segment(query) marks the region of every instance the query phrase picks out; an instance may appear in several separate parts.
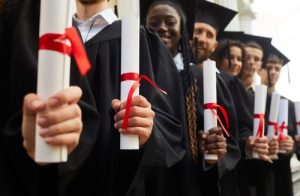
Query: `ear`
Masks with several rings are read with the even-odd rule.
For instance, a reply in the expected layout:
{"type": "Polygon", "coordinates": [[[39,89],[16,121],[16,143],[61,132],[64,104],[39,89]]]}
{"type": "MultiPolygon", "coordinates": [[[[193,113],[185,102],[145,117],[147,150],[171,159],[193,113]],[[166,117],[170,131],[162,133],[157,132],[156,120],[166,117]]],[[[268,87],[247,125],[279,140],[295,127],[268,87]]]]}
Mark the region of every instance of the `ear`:
{"type": "Polygon", "coordinates": [[[217,40],[216,40],[213,47],[213,51],[215,51],[219,44],[217,40]]]}

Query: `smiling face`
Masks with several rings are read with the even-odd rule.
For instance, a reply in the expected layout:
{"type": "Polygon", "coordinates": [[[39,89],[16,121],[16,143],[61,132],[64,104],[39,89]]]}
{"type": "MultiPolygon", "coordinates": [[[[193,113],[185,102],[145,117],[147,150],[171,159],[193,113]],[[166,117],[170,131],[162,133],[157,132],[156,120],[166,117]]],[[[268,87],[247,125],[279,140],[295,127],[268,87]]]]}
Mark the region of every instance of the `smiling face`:
{"type": "Polygon", "coordinates": [[[223,57],[222,62],[220,66],[220,69],[226,71],[230,73],[231,75],[236,76],[240,73],[241,70],[243,65],[243,61],[242,50],[240,47],[236,46],[231,46],[230,49],[230,56],[231,66],[229,66],[228,58],[225,56],[223,57]]]}
{"type": "MultiPolygon", "coordinates": [[[[194,26],[194,38],[197,38],[199,46],[197,50],[199,51],[194,51],[195,53],[197,52],[199,57],[200,57],[200,62],[202,62],[211,56],[212,53],[214,52],[218,45],[218,43],[216,39],[217,37],[217,31],[215,28],[208,24],[200,22],[196,22],[194,26]]],[[[196,44],[193,42],[192,48],[194,48],[194,44],[196,44]]]]}
{"type": "Polygon", "coordinates": [[[174,56],[178,53],[178,49],[179,43],[181,36],[180,25],[181,19],[177,11],[172,6],[165,4],[158,4],[151,8],[148,13],[146,21],[146,27],[154,29],[159,35],[161,39],[165,46],[169,49],[173,56],[174,56]]]}

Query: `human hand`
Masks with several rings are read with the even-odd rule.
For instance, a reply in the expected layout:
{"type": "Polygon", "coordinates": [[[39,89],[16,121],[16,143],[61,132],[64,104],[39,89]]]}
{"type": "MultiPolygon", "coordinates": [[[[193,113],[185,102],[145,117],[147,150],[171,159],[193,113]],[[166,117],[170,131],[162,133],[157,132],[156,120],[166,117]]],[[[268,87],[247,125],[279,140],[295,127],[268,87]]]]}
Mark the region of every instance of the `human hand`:
{"type": "Polygon", "coordinates": [[[125,113],[126,106],[126,102],[121,102],[120,100],[116,99],[112,100],[112,107],[116,114],[115,113],[114,119],[115,123],[114,126],[119,132],[123,134],[127,134],[138,135],[139,137],[139,144],[142,145],[146,143],[150,137],[153,127],[155,114],[153,110],[151,109],[151,105],[147,100],[146,98],[140,95],[132,98],[131,105],[128,117],[128,128],[125,130],[122,129],[123,120],[125,113]]]}
{"type": "Polygon", "coordinates": [[[279,149],[286,152],[285,154],[287,155],[293,152],[294,145],[294,141],[291,136],[287,135],[286,137],[285,135],[285,140],[279,140],[279,149]]]}
{"type": "Polygon", "coordinates": [[[270,159],[268,155],[269,153],[269,146],[267,137],[263,136],[262,138],[254,138],[253,136],[249,136],[246,143],[246,146],[248,157],[249,155],[251,159],[254,151],[258,153],[259,157],[259,159],[266,161],[269,161],[270,159]]]}
{"type": "Polygon", "coordinates": [[[44,100],[37,95],[32,93],[28,94],[24,97],[23,104],[22,131],[23,141],[23,145],[29,156],[34,160],[35,148],[35,138],[36,114],[40,115],[37,122],[41,129],[39,134],[47,144],[57,146],[67,146],[69,155],[75,148],[78,145],[80,136],[82,129],[81,110],[77,103],[81,97],[82,93],[81,88],[73,86],[65,89],[52,96],[48,100],[44,100]]]}
{"type": "Polygon", "coordinates": [[[218,158],[217,160],[205,160],[206,163],[211,164],[215,164],[215,163],[223,158],[227,151],[227,148],[226,139],[223,135],[222,130],[220,127],[216,127],[209,130],[207,134],[202,131],[199,132],[200,143],[199,147],[202,154],[203,155],[205,154],[203,153],[212,154],[216,154],[218,158]]]}

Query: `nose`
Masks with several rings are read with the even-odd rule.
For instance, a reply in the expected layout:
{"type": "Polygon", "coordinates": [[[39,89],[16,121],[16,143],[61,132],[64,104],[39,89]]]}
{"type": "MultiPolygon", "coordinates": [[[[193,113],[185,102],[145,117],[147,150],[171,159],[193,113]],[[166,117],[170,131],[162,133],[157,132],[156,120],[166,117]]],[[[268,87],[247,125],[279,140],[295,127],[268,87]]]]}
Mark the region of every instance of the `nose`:
{"type": "Polygon", "coordinates": [[[157,29],[157,32],[166,32],[168,29],[164,22],[161,22],[157,29]]]}

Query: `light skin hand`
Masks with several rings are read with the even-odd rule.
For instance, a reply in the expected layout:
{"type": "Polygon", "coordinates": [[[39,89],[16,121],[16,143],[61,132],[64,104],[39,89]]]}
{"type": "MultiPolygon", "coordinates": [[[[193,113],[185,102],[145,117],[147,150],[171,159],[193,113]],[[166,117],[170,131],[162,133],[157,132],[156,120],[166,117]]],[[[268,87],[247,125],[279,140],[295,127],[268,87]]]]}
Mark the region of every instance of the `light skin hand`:
{"type": "Polygon", "coordinates": [[[286,151],[286,155],[288,155],[293,152],[294,145],[294,141],[291,136],[287,135],[285,140],[279,140],[279,149],[282,150],[286,151]]]}
{"type": "Polygon", "coordinates": [[[56,146],[67,146],[69,154],[75,149],[79,142],[79,140],[82,129],[81,110],[77,103],[81,97],[82,93],[81,89],[77,87],[69,87],[59,92],[45,101],[37,95],[32,93],[25,96],[23,102],[23,114],[22,127],[23,145],[27,152],[30,157],[34,160],[35,144],[35,132],[36,116],[39,112],[38,124],[41,128],[39,135],[44,139],[45,143],[56,146]]]}
{"type": "Polygon", "coordinates": [[[145,97],[139,95],[132,98],[131,105],[129,112],[128,121],[128,128],[125,130],[122,129],[123,120],[125,113],[126,106],[126,102],[121,102],[120,100],[116,99],[112,100],[112,107],[115,112],[114,120],[115,122],[114,126],[119,132],[123,134],[127,134],[138,135],[139,137],[139,144],[142,145],[146,143],[150,137],[153,127],[155,114],[153,110],[151,108],[151,104],[147,101],[145,97]]]}
{"type": "Polygon", "coordinates": [[[218,158],[218,160],[205,160],[206,163],[210,164],[214,164],[223,158],[224,156],[227,152],[227,148],[226,139],[223,135],[222,130],[220,127],[216,127],[211,129],[210,129],[208,133],[203,133],[205,132],[201,131],[199,133],[200,142],[199,147],[202,154],[204,157],[204,152],[206,152],[209,154],[217,154],[218,158]]]}
{"type": "Polygon", "coordinates": [[[263,136],[262,138],[256,138],[256,140],[253,136],[249,136],[246,143],[247,152],[251,159],[253,151],[257,152],[259,155],[259,159],[266,161],[269,161],[270,159],[268,155],[269,153],[269,146],[267,137],[263,136]]]}
{"type": "Polygon", "coordinates": [[[269,140],[269,155],[277,155],[279,150],[279,147],[278,136],[272,136],[271,140],[269,140]]]}

